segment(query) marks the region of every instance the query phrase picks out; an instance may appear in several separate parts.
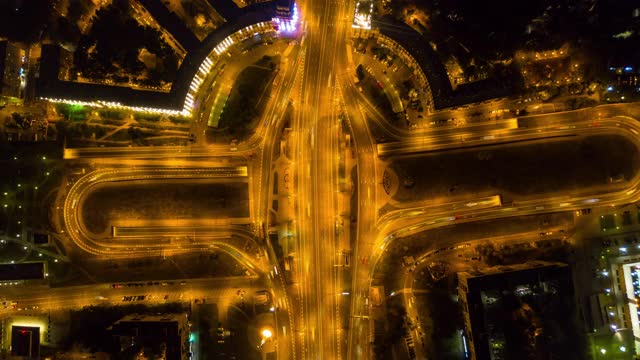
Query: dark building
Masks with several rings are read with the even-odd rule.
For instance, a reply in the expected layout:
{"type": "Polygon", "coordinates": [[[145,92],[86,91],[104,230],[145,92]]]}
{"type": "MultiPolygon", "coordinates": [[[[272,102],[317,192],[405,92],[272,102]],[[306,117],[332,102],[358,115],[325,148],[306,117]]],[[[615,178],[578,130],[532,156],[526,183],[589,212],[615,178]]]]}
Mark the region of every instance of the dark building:
{"type": "Polygon", "coordinates": [[[276,0],[276,15],[278,18],[287,19],[291,19],[293,14],[294,2],[293,0],[276,0]]]}
{"type": "Polygon", "coordinates": [[[143,352],[148,358],[159,357],[169,360],[186,360],[189,356],[189,330],[187,314],[176,314],[140,315],[136,314],[127,315],[108,328],[109,332],[112,337],[112,354],[117,357],[128,357],[143,352]]]}
{"type": "Polygon", "coordinates": [[[11,356],[30,358],[39,358],[40,338],[40,330],[38,327],[18,326],[12,326],[11,331],[11,356]]]}
{"type": "Polygon", "coordinates": [[[565,263],[531,262],[523,264],[504,266],[458,273],[458,294],[466,329],[465,348],[470,359],[489,360],[510,359],[519,357],[541,359],[582,359],[585,354],[581,353],[582,332],[578,330],[575,310],[571,271],[565,263]]]}
{"type": "Polygon", "coordinates": [[[44,279],[46,272],[44,262],[26,262],[28,263],[10,264],[0,264],[0,282],[20,280],[31,280],[44,279]]]}
{"type": "Polygon", "coordinates": [[[21,84],[22,50],[7,41],[0,41],[0,96],[21,97],[21,84]]]}

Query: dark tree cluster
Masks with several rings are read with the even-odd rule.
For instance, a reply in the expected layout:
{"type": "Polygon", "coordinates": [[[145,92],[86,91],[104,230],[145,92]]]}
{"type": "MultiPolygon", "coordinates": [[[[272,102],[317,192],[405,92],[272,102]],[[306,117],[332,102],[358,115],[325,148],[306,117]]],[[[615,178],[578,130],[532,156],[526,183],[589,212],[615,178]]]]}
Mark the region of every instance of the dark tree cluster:
{"type": "Polygon", "coordinates": [[[112,339],[109,335],[106,329],[116,321],[126,315],[134,313],[143,314],[172,313],[178,313],[186,311],[186,307],[181,304],[175,303],[169,303],[155,306],[146,306],[141,304],[126,306],[94,306],[86,307],[78,311],[72,311],[69,331],[70,335],[65,341],[65,348],[70,349],[74,345],[78,345],[91,351],[105,351],[110,349],[112,339]]]}
{"type": "Polygon", "coordinates": [[[12,41],[29,44],[48,39],[61,43],[74,44],[80,39],[81,32],[77,24],[79,19],[90,11],[92,6],[90,0],[69,0],[66,5],[66,9],[60,9],[61,3],[51,0],[5,0],[0,2],[0,37],[5,37],[12,41]],[[60,11],[65,10],[66,16],[59,16],[60,11]]]}
{"type": "Polygon", "coordinates": [[[248,67],[241,71],[236,80],[228,100],[221,115],[219,123],[219,128],[228,130],[231,135],[237,137],[245,137],[251,130],[251,123],[258,115],[262,108],[263,102],[261,102],[262,95],[265,89],[273,79],[273,71],[277,66],[278,58],[273,58],[265,55],[253,66],[248,67]]]}
{"type": "Polygon", "coordinates": [[[185,0],[181,0],[181,5],[189,17],[194,18],[198,15],[201,14],[206,14],[207,12],[207,8],[204,4],[197,1],[185,0]]]}
{"type": "Polygon", "coordinates": [[[402,339],[407,333],[407,329],[405,326],[405,322],[406,310],[403,305],[392,301],[388,301],[387,312],[386,316],[388,323],[384,331],[377,335],[374,344],[374,354],[376,359],[383,359],[388,358],[391,354],[391,347],[395,344],[402,340],[402,339]]]}
{"type": "Polygon", "coordinates": [[[31,43],[39,41],[47,29],[53,17],[53,0],[4,0],[0,2],[0,37],[7,37],[9,40],[27,43],[31,43]]]}
{"type": "Polygon", "coordinates": [[[87,78],[98,80],[110,80],[117,83],[127,82],[132,78],[142,85],[157,86],[174,80],[178,66],[178,60],[177,56],[171,47],[162,41],[160,32],[148,26],[142,26],[133,18],[130,4],[123,0],[116,0],[110,5],[98,11],[94,18],[93,24],[89,33],[81,37],[74,56],[74,63],[77,69],[87,78]],[[159,60],[156,67],[148,69],[143,62],[139,60],[139,54],[142,48],[155,55],[159,60]]]}

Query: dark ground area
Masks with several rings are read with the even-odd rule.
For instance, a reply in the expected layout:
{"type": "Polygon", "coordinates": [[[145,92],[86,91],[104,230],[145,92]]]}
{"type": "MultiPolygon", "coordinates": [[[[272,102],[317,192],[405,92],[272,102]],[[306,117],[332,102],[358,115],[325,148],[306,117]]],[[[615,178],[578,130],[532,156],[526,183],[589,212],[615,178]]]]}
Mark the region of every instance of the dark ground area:
{"type": "Polygon", "coordinates": [[[218,308],[216,304],[204,304],[200,303],[192,307],[192,330],[198,334],[198,340],[196,343],[197,348],[196,350],[199,356],[204,359],[214,358],[214,355],[217,347],[216,330],[218,326],[218,308]]]}
{"type": "Polygon", "coordinates": [[[248,67],[241,71],[236,80],[230,94],[219,121],[219,129],[223,130],[226,129],[233,135],[240,137],[247,135],[251,129],[251,124],[254,119],[261,114],[265,102],[266,96],[262,96],[266,88],[273,79],[273,73],[276,68],[278,60],[265,55],[264,59],[253,65],[248,67]]]}
{"type": "Polygon", "coordinates": [[[50,230],[48,218],[49,205],[55,198],[55,190],[60,184],[63,165],[60,160],[62,156],[62,145],[55,142],[41,142],[29,143],[13,142],[0,144],[0,234],[6,234],[14,237],[22,232],[23,227],[28,227],[35,230],[50,230]]]}
{"type": "Polygon", "coordinates": [[[615,187],[621,187],[636,175],[639,160],[637,147],[627,139],[618,135],[599,135],[595,136],[573,138],[569,140],[528,143],[506,147],[491,147],[393,159],[390,167],[398,174],[401,185],[393,197],[396,201],[415,201],[445,198],[450,201],[462,196],[469,197],[472,193],[477,197],[501,194],[506,202],[544,194],[555,194],[584,192],[593,192],[599,186],[611,191],[613,185],[609,183],[610,177],[624,176],[625,181],[615,184],[615,187]],[[404,179],[413,179],[413,186],[403,186],[404,179]]]}
{"type": "Polygon", "coordinates": [[[82,212],[85,225],[88,230],[95,233],[99,233],[105,231],[112,221],[119,219],[169,219],[214,218],[230,217],[239,218],[249,216],[248,183],[214,183],[210,181],[199,181],[191,180],[169,181],[164,179],[160,181],[138,181],[125,185],[103,186],[88,194],[83,206],[82,212]]]}
{"type": "MultiPolygon", "coordinates": [[[[241,276],[245,268],[229,255],[222,251],[205,253],[178,255],[169,258],[155,257],[149,257],[137,259],[114,259],[110,260],[96,259],[88,261],[77,260],[75,265],[65,267],[56,272],[52,278],[52,286],[56,287],[88,284],[96,282],[120,282],[124,280],[129,281],[150,281],[194,278],[201,278],[235,276],[241,276]],[[92,280],[88,279],[86,274],[90,274],[92,280]]],[[[54,266],[59,266],[63,263],[58,263],[54,266]]]]}
{"type": "Polygon", "coordinates": [[[224,345],[219,346],[219,358],[232,358],[252,360],[259,360],[261,357],[258,351],[249,341],[249,333],[257,338],[251,330],[253,324],[252,317],[249,312],[250,305],[241,303],[236,306],[229,306],[227,309],[227,321],[229,329],[233,335],[226,339],[224,345]],[[221,353],[225,355],[220,356],[221,353]]]}
{"type": "Polygon", "coordinates": [[[176,303],[172,303],[154,306],[141,305],[117,306],[95,306],[87,307],[81,310],[71,312],[70,329],[70,334],[64,347],[69,348],[80,345],[92,351],[104,351],[110,349],[112,340],[106,329],[113,323],[126,315],[135,313],[142,314],[173,313],[188,312],[188,307],[182,304],[176,303]]]}

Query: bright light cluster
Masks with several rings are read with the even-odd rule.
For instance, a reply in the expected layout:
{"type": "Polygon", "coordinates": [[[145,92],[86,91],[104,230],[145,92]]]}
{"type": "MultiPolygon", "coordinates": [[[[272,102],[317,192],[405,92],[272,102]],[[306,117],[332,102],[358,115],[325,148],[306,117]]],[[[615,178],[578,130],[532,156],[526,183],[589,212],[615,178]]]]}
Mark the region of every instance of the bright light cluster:
{"type": "Polygon", "coordinates": [[[298,11],[297,4],[294,3],[292,15],[290,19],[279,18],[277,17],[272,19],[273,23],[277,25],[278,32],[286,32],[290,33],[296,31],[299,19],[299,15],[298,11]]]}
{"type": "MultiPolygon", "coordinates": [[[[640,336],[640,312],[638,308],[640,296],[640,282],[639,278],[640,272],[640,263],[632,263],[630,264],[625,264],[621,267],[623,268],[622,275],[624,279],[626,298],[629,300],[627,305],[628,305],[630,321],[633,334],[636,338],[640,336]]],[[[613,331],[618,330],[612,328],[613,331]]]]}
{"type": "MultiPolygon", "coordinates": [[[[202,64],[200,66],[190,85],[190,89],[186,96],[186,97],[183,109],[183,113],[191,114],[191,110],[193,109],[194,105],[194,97],[204,79],[212,67],[214,63],[209,57],[206,57],[202,64]]],[[[217,48],[225,42],[223,40],[223,43],[219,44],[217,48]]],[[[217,50],[213,50],[217,53],[218,55],[217,50]]],[[[225,41],[229,39],[228,37],[225,41]]]]}
{"type": "Polygon", "coordinates": [[[226,51],[229,47],[235,43],[237,39],[243,39],[257,33],[255,31],[264,31],[265,26],[267,30],[273,30],[273,28],[269,22],[261,22],[256,24],[250,25],[228,36],[217,45],[213,50],[214,55],[212,54],[205,58],[203,62],[200,66],[190,85],[190,88],[186,96],[182,112],[183,115],[187,116],[191,115],[195,105],[195,97],[197,94],[202,83],[215,63],[215,57],[212,61],[212,56],[219,56],[226,51]]]}
{"type": "Polygon", "coordinates": [[[81,101],[68,99],[50,98],[42,98],[40,99],[55,103],[60,103],[72,105],[78,105],[95,107],[100,108],[112,108],[128,110],[138,112],[157,114],[178,115],[182,115],[187,116],[191,114],[183,111],[156,108],[146,107],[142,107],[122,105],[121,103],[115,102],[102,101],[100,100],[88,102],[89,101],[81,101]]]}
{"type": "Polygon", "coordinates": [[[218,55],[219,55],[228,49],[228,47],[232,45],[234,42],[233,37],[229,36],[226,38],[214,48],[214,52],[218,55]]]}
{"type": "Polygon", "coordinates": [[[371,29],[371,18],[373,10],[373,2],[367,1],[358,1],[355,8],[354,20],[352,26],[354,28],[371,29]],[[357,10],[360,8],[366,8],[366,3],[369,3],[368,11],[360,12],[357,10]]]}

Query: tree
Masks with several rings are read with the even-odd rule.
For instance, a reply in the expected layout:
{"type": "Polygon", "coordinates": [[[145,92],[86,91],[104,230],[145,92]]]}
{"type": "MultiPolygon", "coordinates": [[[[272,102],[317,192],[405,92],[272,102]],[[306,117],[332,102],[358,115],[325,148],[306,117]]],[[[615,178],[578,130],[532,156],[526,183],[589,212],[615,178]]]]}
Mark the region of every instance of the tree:
{"type": "Polygon", "coordinates": [[[70,137],[70,123],[65,120],[61,120],[63,121],[59,121],[55,124],[55,128],[58,135],[62,138],[66,138],[70,137]]]}
{"type": "Polygon", "coordinates": [[[51,37],[56,40],[62,43],[78,43],[81,37],[81,33],[79,28],[75,22],[70,22],[67,18],[63,17],[59,17],[52,25],[51,30],[51,37]]]}
{"type": "Polygon", "coordinates": [[[362,64],[359,64],[356,69],[356,75],[359,81],[362,81],[365,77],[366,74],[365,73],[364,66],[363,68],[362,64]]]}
{"type": "Polygon", "coordinates": [[[69,0],[67,9],[67,13],[66,18],[70,23],[75,23],[82,17],[88,14],[91,9],[89,5],[89,0],[69,0]]]}
{"type": "Polygon", "coordinates": [[[24,129],[31,127],[31,116],[29,115],[25,117],[16,112],[12,113],[12,118],[16,124],[18,126],[19,126],[24,129]]]}

